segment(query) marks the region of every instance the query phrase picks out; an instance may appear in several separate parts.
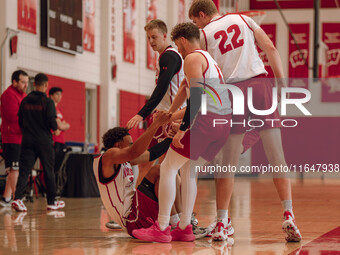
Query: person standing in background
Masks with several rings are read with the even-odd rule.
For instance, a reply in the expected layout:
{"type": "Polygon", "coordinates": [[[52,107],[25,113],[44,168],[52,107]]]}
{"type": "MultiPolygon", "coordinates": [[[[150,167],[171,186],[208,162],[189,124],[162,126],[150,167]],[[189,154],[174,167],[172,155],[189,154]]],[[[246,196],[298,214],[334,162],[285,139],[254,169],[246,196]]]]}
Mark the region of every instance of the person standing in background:
{"type": "Polygon", "coordinates": [[[22,200],[25,189],[27,185],[27,180],[37,158],[39,156],[43,169],[46,186],[47,200],[47,210],[55,210],[63,208],[66,204],[62,201],[56,201],[56,188],[54,172],[54,153],[51,129],[54,131],[58,129],[56,118],[56,112],[54,102],[45,95],[48,87],[48,77],[44,74],[40,73],[35,76],[34,86],[36,91],[32,91],[22,102],[19,109],[19,124],[23,134],[20,161],[19,175],[15,195],[15,199],[12,203],[12,207],[17,211],[25,212],[27,209],[22,200]]]}
{"type": "Polygon", "coordinates": [[[62,98],[62,94],[63,90],[59,87],[52,87],[49,91],[49,95],[50,99],[54,102],[56,110],[57,117],[56,122],[57,122],[58,130],[57,131],[52,133],[53,137],[54,146],[55,154],[55,164],[54,171],[56,176],[64,158],[66,150],[65,139],[64,131],[68,130],[70,128],[70,124],[65,121],[63,117],[63,115],[58,106],[62,98]]]}
{"type": "Polygon", "coordinates": [[[26,95],[29,78],[27,73],[22,70],[18,70],[13,72],[11,80],[12,84],[5,90],[1,96],[1,116],[2,120],[1,125],[1,131],[3,147],[3,154],[5,161],[5,167],[8,174],[5,189],[2,197],[0,203],[3,206],[11,206],[12,194],[14,194],[18,177],[20,150],[22,135],[18,121],[18,113],[21,102],[26,95]]]}

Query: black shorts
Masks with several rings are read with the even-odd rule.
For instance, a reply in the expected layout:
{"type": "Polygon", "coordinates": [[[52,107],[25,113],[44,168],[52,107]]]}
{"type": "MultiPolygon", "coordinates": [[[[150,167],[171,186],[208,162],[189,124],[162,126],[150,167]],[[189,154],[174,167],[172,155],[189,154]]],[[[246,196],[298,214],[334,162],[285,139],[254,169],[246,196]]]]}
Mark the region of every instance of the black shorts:
{"type": "Polygon", "coordinates": [[[157,202],[158,202],[158,199],[155,193],[155,185],[145,178],[144,178],[140,184],[137,188],[137,189],[151,199],[157,202]]]}
{"type": "Polygon", "coordinates": [[[6,169],[11,168],[14,170],[19,170],[19,160],[20,156],[21,146],[20,144],[14,144],[7,143],[3,144],[3,156],[5,160],[5,167],[6,169]]]}

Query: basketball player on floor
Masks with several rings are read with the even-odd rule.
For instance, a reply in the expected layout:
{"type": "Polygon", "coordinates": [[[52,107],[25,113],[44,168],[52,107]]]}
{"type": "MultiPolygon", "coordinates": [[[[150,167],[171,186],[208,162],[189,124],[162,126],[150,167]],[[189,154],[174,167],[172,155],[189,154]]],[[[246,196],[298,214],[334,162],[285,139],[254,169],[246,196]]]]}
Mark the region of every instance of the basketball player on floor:
{"type": "MultiPolygon", "coordinates": [[[[267,73],[256,49],[255,42],[266,54],[277,81],[279,97],[282,86],[286,86],[283,81],[284,75],[281,60],[278,52],[265,32],[249,17],[236,14],[228,14],[221,17],[212,0],[194,0],[189,10],[189,18],[202,30],[201,47],[209,52],[221,68],[227,83],[235,85],[242,90],[245,98],[247,98],[247,88],[253,88],[253,103],[256,110],[266,110],[272,107],[272,85],[269,79],[257,79],[265,78],[267,73]]],[[[245,104],[245,115],[233,115],[233,122],[247,122],[249,117],[264,120],[264,126],[258,129],[263,143],[265,152],[271,166],[286,166],[281,139],[280,122],[276,120],[273,124],[265,119],[281,119],[277,109],[272,115],[261,116],[252,114],[245,104]]],[[[216,178],[217,221],[213,236],[214,240],[223,240],[227,237],[228,209],[233,188],[234,182],[233,178],[216,178]]],[[[292,205],[291,182],[286,176],[274,176],[273,180],[280,198],[284,211],[284,220],[282,228],[287,234],[286,241],[301,241],[301,235],[295,223],[292,205]]],[[[237,166],[239,159],[240,152],[234,148],[239,148],[247,128],[237,124],[231,128],[230,136],[224,149],[224,165],[237,166]]]]}
{"type": "Polygon", "coordinates": [[[127,129],[118,127],[108,130],[103,137],[103,143],[106,150],[101,156],[94,159],[93,168],[103,204],[111,218],[116,222],[126,231],[131,235],[133,229],[144,227],[148,227],[152,224],[148,220],[148,218],[157,219],[158,208],[157,197],[159,173],[159,166],[154,166],[145,176],[141,177],[142,181],[135,191],[134,180],[131,164],[136,164],[156,159],[158,156],[163,154],[169,147],[169,139],[146,151],[155,133],[160,126],[168,122],[171,115],[163,112],[159,112],[150,127],[132,144],[132,139],[127,129]]]}
{"type": "MultiPolygon", "coordinates": [[[[148,42],[154,51],[159,52],[159,58],[156,73],[156,86],[149,100],[139,112],[127,122],[127,128],[133,128],[138,126],[141,121],[147,118],[149,122],[152,122],[152,113],[156,112],[160,110],[168,111],[180,85],[184,77],[182,62],[183,62],[182,58],[175,48],[168,44],[167,39],[167,27],[165,23],[158,19],[156,19],[149,22],[144,28],[146,32],[148,42]]],[[[150,147],[165,139],[167,135],[163,134],[162,126],[156,133],[153,140],[150,145],[150,147]]],[[[153,163],[152,161],[139,166],[139,172],[145,172],[149,170],[153,163]]]]}
{"type": "Polygon", "coordinates": [[[207,52],[200,50],[199,43],[200,34],[198,28],[192,23],[182,23],[175,26],[171,33],[172,39],[178,47],[178,50],[184,58],[184,70],[186,77],[186,81],[190,88],[190,96],[189,100],[180,129],[173,138],[173,143],[160,167],[159,213],[157,221],[149,228],[139,229],[133,230],[133,236],[146,241],[157,242],[184,241],[192,241],[195,239],[190,221],[196,197],[197,189],[195,172],[190,169],[191,160],[196,160],[200,157],[208,161],[212,160],[223,146],[227,139],[231,127],[227,125],[221,125],[218,127],[213,127],[213,118],[231,119],[231,104],[229,98],[228,91],[223,88],[223,77],[221,71],[214,60],[207,52]],[[181,175],[182,214],[177,228],[170,232],[169,221],[171,207],[175,200],[176,186],[176,175],[180,168],[181,175]],[[203,115],[199,112],[201,105],[201,96],[203,88],[202,84],[207,88],[217,92],[221,99],[221,104],[215,104],[211,98],[207,98],[207,115],[203,115]]]}

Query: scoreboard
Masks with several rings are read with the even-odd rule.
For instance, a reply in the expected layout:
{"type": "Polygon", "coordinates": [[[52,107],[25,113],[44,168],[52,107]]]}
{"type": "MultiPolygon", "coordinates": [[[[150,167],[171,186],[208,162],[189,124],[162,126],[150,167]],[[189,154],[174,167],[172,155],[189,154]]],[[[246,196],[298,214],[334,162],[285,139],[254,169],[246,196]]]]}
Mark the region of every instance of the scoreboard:
{"type": "Polygon", "coordinates": [[[83,52],[83,21],[82,0],[41,0],[41,45],[50,48],[58,50],[72,54],[81,53],[83,52]]]}

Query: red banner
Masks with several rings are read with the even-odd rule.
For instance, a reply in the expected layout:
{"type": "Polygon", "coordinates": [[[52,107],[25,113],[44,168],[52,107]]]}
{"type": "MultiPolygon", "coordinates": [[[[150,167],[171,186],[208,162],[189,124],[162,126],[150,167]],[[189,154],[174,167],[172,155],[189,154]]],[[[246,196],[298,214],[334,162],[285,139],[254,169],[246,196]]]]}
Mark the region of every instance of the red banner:
{"type": "Polygon", "coordinates": [[[178,5],[179,3],[178,14],[178,23],[179,23],[185,22],[185,0],[179,0],[178,5]]]}
{"type": "Polygon", "coordinates": [[[328,48],[326,51],[326,66],[322,68],[326,68],[326,78],[322,80],[322,102],[340,102],[340,23],[322,23],[322,41],[326,44],[328,48]]]}
{"type": "Polygon", "coordinates": [[[323,23],[322,26],[322,41],[326,44],[328,48],[326,51],[326,76],[330,77],[333,76],[340,76],[340,23],[323,23]]]}
{"type": "Polygon", "coordinates": [[[135,9],[136,5],[135,4],[135,0],[123,0],[123,46],[124,44],[123,57],[124,61],[132,63],[135,63],[135,30],[136,20],[135,9]]]}
{"type": "MultiPolygon", "coordinates": [[[[299,78],[308,78],[309,48],[309,23],[305,24],[289,24],[290,27],[294,35],[296,42],[299,45],[300,51],[289,33],[289,40],[288,38],[289,49],[288,47],[289,53],[289,75],[288,73],[289,81],[289,87],[296,87],[308,89],[308,79],[296,79],[299,78]]],[[[298,98],[299,96],[295,94],[291,94],[290,97],[293,98],[298,98]]]]}
{"type": "MultiPolygon", "coordinates": [[[[157,52],[153,51],[153,50],[148,42],[147,45],[147,68],[152,70],[156,70],[157,60],[158,57],[157,52]]],[[[156,0],[147,0],[147,23],[157,18],[157,13],[156,0]]]]}
{"type": "Polygon", "coordinates": [[[18,29],[22,30],[36,34],[36,23],[37,9],[37,5],[36,0],[18,0],[18,6],[17,11],[18,11],[17,15],[18,19],[18,29]]]}
{"type": "MultiPolygon", "coordinates": [[[[288,9],[309,8],[314,8],[314,0],[296,0],[298,1],[290,0],[278,0],[278,3],[282,9],[288,9]]],[[[272,9],[277,10],[277,7],[275,3],[275,0],[250,0],[250,9],[272,9]]],[[[321,8],[337,8],[337,0],[321,0],[321,5],[320,3],[321,8]]]]}
{"type": "Polygon", "coordinates": [[[94,52],[95,38],[95,0],[83,0],[83,19],[84,17],[83,24],[83,49],[89,51],[94,52]]]}
{"type": "MultiPolygon", "coordinates": [[[[276,24],[262,24],[261,27],[266,33],[273,43],[275,47],[276,45],[276,24]]],[[[273,78],[275,77],[273,72],[269,64],[268,58],[267,57],[265,53],[258,47],[259,55],[261,58],[265,66],[265,68],[268,73],[267,77],[269,78],[273,78]]]]}

